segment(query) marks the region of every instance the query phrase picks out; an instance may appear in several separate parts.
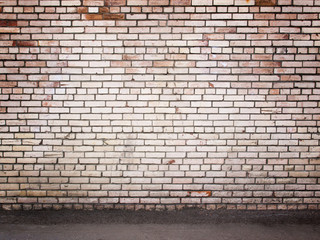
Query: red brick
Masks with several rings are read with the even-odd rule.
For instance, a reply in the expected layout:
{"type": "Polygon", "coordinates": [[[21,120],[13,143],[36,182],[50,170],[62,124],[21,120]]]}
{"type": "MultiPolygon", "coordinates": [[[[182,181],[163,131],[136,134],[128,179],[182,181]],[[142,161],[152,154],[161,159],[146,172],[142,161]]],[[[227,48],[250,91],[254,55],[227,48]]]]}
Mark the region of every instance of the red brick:
{"type": "Polygon", "coordinates": [[[125,19],[125,14],[104,14],[103,17],[104,20],[118,20],[125,19]]]}
{"type": "Polygon", "coordinates": [[[85,17],[85,19],[90,20],[102,20],[103,19],[103,15],[101,14],[86,14],[85,17]]]}
{"type": "Polygon", "coordinates": [[[110,12],[110,8],[108,7],[100,7],[99,10],[100,13],[109,13],[110,12]]]}
{"type": "Polygon", "coordinates": [[[262,13],[264,14],[254,14],[254,19],[275,19],[275,14],[266,14],[262,13]]]}
{"type": "Polygon", "coordinates": [[[126,0],[105,0],[105,5],[108,6],[125,6],[126,4],[126,0]]]}
{"type": "Polygon", "coordinates": [[[256,6],[275,6],[277,4],[277,0],[256,0],[255,3],[256,6]]]}
{"type": "Polygon", "coordinates": [[[16,46],[21,47],[31,47],[38,46],[38,41],[17,41],[16,44],[16,46]]]}
{"type": "Polygon", "coordinates": [[[0,87],[11,87],[9,88],[16,87],[17,86],[17,82],[5,81],[0,81],[0,87]]]}
{"type": "Polygon", "coordinates": [[[0,27],[0,33],[18,33],[20,32],[20,28],[14,27],[0,27]]]}
{"type": "Polygon", "coordinates": [[[149,5],[154,6],[165,6],[169,4],[169,0],[149,0],[149,5]]]}
{"type": "Polygon", "coordinates": [[[3,27],[13,27],[17,26],[17,21],[13,20],[0,20],[0,26],[3,27]]]}
{"type": "Polygon", "coordinates": [[[78,13],[83,14],[88,13],[88,8],[86,7],[78,7],[77,10],[78,13]]]}
{"type": "Polygon", "coordinates": [[[174,5],[187,6],[191,5],[191,0],[170,0],[170,5],[174,5]]]}
{"type": "Polygon", "coordinates": [[[280,92],[280,90],[278,89],[270,89],[270,94],[273,95],[278,95],[280,92]]]}

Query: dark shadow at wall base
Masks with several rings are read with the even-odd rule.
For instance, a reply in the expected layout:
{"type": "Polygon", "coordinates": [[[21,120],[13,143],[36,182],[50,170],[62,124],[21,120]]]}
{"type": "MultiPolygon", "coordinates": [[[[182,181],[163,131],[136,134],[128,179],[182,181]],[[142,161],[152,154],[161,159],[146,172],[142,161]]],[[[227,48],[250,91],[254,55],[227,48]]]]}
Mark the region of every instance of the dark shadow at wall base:
{"type": "Polygon", "coordinates": [[[143,210],[137,211],[113,210],[101,210],[87,211],[65,210],[55,211],[51,210],[29,211],[0,211],[0,224],[37,224],[41,225],[60,224],[148,224],[211,224],[234,223],[256,223],[268,225],[281,224],[320,224],[320,211],[298,211],[294,210],[290,211],[258,211],[220,210],[212,210],[187,209],[178,211],[147,211],[143,210]]]}

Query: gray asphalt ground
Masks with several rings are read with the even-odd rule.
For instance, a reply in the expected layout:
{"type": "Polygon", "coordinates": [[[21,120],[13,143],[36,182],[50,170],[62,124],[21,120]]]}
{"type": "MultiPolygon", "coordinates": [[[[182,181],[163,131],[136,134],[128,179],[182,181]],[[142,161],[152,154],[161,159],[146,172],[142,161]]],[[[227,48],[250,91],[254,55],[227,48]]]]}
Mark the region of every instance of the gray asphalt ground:
{"type": "Polygon", "coordinates": [[[193,239],[200,240],[206,240],[210,239],[219,240],[262,240],[266,239],[271,240],[320,240],[320,211],[228,211],[224,210],[212,211],[207,211],[195,209],[173,212],[154,212],[140,211],[136,212],[115,210],[107,211],[18,211],[11,212],[0,211],[0,240],[98,240],[141,240],[183,240],[193,239]]]}

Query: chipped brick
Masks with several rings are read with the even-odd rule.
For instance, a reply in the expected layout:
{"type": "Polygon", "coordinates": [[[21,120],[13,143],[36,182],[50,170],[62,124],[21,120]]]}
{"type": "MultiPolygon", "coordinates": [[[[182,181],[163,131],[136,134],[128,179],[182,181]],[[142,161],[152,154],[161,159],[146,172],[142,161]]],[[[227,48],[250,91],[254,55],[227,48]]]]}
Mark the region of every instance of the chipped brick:
{"type": "Polygon", "coordinates": [[[175,162],[175,160],[171,160],[166,163],[169,165],[176,163],[175,162]]]}
{"type": "Polygon", "coordinates": [[[212,192],[210,191],[192,191],[187,194],[191,197],[210,197],[212,196],[212,192]]]}

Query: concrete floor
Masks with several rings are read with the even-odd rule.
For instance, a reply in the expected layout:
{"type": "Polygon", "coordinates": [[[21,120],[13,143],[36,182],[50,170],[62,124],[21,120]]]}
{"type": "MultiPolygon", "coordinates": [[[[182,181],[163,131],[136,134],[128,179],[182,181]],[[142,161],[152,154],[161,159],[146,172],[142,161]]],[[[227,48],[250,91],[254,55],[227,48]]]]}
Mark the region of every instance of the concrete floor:
{"type": "Polygon", "coordinates": [[[188,211],[170,212],[134,212],[112,211],[98,211],[86,212],[80,211],[76,212],[72,211],[8,212],[0,212],[0,240],[101,240],[171,240],[189,240],[187,239],[206,240],[210,239],[217,240],[259,240],[320,240],[320,212],[263,212],[213,211],[186,210],[188,211]]]}

